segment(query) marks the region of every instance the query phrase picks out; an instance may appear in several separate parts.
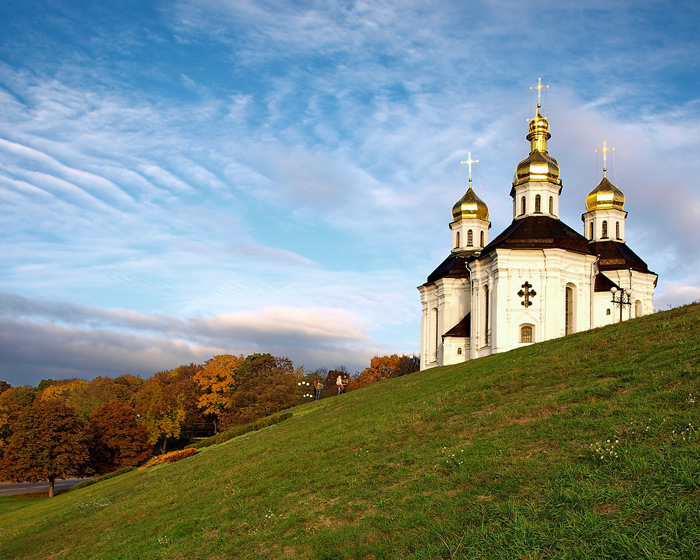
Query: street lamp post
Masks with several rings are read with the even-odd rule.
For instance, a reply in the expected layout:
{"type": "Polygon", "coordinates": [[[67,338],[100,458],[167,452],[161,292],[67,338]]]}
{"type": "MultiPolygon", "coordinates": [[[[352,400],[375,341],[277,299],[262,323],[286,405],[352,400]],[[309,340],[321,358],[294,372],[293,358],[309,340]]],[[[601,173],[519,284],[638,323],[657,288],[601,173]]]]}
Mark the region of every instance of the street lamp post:
{"type": "Polygon", "coordinates": [[[618,291],[617,287],[613,286],[610,290],[612,295],[612,302],[614,306],[618,306],[620,309],[620,322],[624,321],[623,320],[623,308],[626,306],[631,306],[632,289],[628,289],[620,288],[619,295],[616,299],[616,294],[618,291]]]}

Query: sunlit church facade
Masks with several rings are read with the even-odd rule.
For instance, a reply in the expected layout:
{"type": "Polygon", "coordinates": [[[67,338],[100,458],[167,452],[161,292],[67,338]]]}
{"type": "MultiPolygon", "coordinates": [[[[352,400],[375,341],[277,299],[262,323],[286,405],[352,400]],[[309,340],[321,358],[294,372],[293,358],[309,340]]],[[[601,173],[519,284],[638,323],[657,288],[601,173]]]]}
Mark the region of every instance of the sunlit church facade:
{"type": "Polygon", "coordinates": [[[535,118],[530,121],[527,139],[530,143],[530,153],[517,167],[510,194],[513,200],[513,222],[491,241],[488,208],[472,189],[471,176],[468,190],[452,209],[452,249],[448,257],[429,275],[426,283],[419,287],[422,306],[421,337],[421,369],[457,363],[651,313],[657,277],[627,245],[625,239],[625,195],[605,177],[585,199],[586,212],[582,215],[583,236],[562,222],[558,212],[562,185],[557,161],[548,153],[549,125],[538,103],[535,118]]]}

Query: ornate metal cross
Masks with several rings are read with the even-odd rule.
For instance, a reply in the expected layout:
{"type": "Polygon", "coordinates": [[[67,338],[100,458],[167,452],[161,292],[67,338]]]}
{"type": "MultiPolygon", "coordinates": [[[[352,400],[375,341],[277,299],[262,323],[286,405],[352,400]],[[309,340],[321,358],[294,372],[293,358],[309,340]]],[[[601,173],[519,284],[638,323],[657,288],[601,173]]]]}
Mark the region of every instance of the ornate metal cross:
{"type": "Polygon", "coordinates": [[[603,152],[604,163],[603,172],[605,178],[606,176],[607,166],[606,159],[607,161],[606,155],[607,151],[614,151],[615,148],[607,148],[606,141],[604,140],[602,149],[596,149],[596,152],[603,152]]]}
{"type": "Polygon", "coordinates": [[[530,298],[536,296],[536,292],[529,289],[533,287],[527,281],[520,287],[524,288],[518,292],[518,296],[525,298],[520,304],[527,308],[532,305],[530,298]]]}
{"type": "Polygon", "coordinates": [[[480,161],[478,160],[473,160],[471,157],[471,152],[468,152],[468,160],[462,161],[461,160],[461,164],[468,164],[469,174],[469,182],[471,185],[472,179],[472,163],[477,163],[480,161]]]}
{"type": "Polygon", "coordinates": [[[537,89],[538,91],[538,106],[540,106],[541,102],[541,90],[550,86],[546,85],[542,85],[541,82],[541,78],[538,78],[538,84],[537,86],[533,86],[532,85],[531,90],[537,89]]]}

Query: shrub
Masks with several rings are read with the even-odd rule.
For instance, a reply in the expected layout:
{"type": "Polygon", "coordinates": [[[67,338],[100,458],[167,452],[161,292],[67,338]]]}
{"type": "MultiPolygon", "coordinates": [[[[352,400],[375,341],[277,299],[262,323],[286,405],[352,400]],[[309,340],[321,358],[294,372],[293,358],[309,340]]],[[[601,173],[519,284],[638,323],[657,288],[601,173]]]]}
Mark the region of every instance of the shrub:
{"type": "Polygon", "coordinates": [[[138,469],[140,470],[159,465],[169,463],[173,463],[194,455],[199,451],[193,448],[187,448],[181,450],[173,451],[153,458],[138,469]]]}
{"type": "Polygon", "coordinates": [[[276,416],[270,416],[242,426],[238,426],[230,429],[217,435],[195,444],[190,445],[185,449],[197,449],[223,443],[231,439],[252,431],[256,431],[273,425],[279,423],[292,417],[292,413],[287,412],[276,416]]]}

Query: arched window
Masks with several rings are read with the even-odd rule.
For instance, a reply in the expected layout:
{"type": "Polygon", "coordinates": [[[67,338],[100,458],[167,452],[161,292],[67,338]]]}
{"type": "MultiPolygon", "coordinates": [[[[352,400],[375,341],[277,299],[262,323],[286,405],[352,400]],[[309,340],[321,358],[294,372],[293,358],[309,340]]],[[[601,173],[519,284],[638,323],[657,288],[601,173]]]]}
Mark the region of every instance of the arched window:
{"type": "Polygon", "coordinates": [[[533,340],[533,329],[531,325],[522,325],[520,329],[520,343],[531,343],[533,340]]]}
{"type": "Polygon", "coordinates": [[[522,196],[521,201],[521,210],[520,214],[522,215],[525,214],[526,210],[526,200],[525,196],[522,196]]]}
{"type": "Polygon", "coordinates": [[[484,231],[481,231],[480,234],[480,247],[484,247],[484,231]]]}
{"type": "Polygon", "coordinates": [[[567,285],[565,289],[565,335],[572,334],[574,331],[574,291],[573,286],[567,285]]]}
{"type": "Polygon", "coordinates": [[[457,348],[457,355],[461,355],[462,353],[462,348],[457,348]]]}
{"type": "Polygon", "coordinates": [[[594,238],[594,225],[591,221],[589,230],[590,230],[589,236],[591,240],[594,238]]]}
{"type": "Polygon", "coordinates": [[[538,193],[535,198],[535,213],[541,213],[541,197],[538,193]]]}
{"type": "Polygon", "coordinates": [[[439,335],[438,314],[438,309],[434,307],[432,312],[433,316],[434,335],[434,350],[433,354],[434,362],[438,360],[439,335]]]}
{"type": "Polygon", "coordinates": [[[608,238],[608,227],[607,221],[603,221],[602,224],[602,233],[601,237],[604,239],[608,238]]]}
{"type": "Polygon", "coordinates": [[[488,286],[484,286],[484,294],[483,317],[482,315],[483,321],[484,345],[489,345],[489,316],[490,312],[489,307],[489,290],[488,286]]]}
{"type": "Polygon", "coordinates": [[[456,242],[455,247],[458,248],[460,247],[460,233],[458,230],[456,233],[456,242]]]}
{"type": "Polygon", "coordinates": [[[467,233],[467,246],[471,247],[472,245],[473,247],[473,232],[470,228],[467,233]]]}
{"type": "Polygon", "coordinates": [[[553,198],[551,195],[549,198],[549,213],[550,215],[554,215],[554,207],[553,198]]]}
{"type": "Polygon", "coordinates": [[[620,223],[618,222],[616,222],[616,239],[620,240],[620,223]]]}
{"type": "Polygon", "coordinates": [[[643,312],[642,311],[642,303],[640,300],[636,300],[635,303],[635,318],[638,317],[642,316],[643,312]]]}

